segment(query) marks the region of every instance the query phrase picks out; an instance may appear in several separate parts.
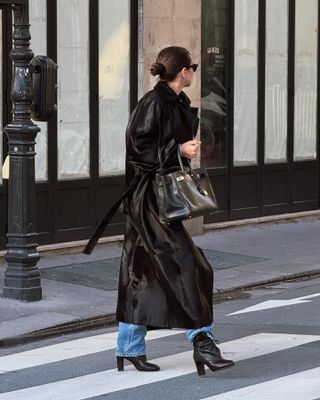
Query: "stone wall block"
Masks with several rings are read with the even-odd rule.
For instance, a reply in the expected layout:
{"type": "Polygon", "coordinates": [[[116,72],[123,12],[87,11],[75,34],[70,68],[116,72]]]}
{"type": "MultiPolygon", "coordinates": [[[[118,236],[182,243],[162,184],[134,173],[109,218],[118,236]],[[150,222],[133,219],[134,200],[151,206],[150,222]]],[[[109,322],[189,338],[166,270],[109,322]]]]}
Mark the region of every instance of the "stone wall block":
{"type": "Polygon", "coordinates": [[[144,0],[144,13],[145,17],[154,17],[156,18],[167,17],[171,18],[173,14],[174,5],[174,1],[172,0],[144,0]]]}
{"type": "Polygon", "coordinates": [[[173,34],[172,27],[172,18],[155,18],[144,18],[144,54],[149,55],[152,53],[158,53],[163,47],[172,45],[172,38],[173,34]]]}
{"type": "Polygon", "coordinates": [[[175,3],[174,4],[174,8],[173,12],[175,17],[184,18],[196,18],[200,20],[201,16],[201,0],[175,0],[171,2],[175,3]]]}
{"type": "Polygon", "coordinates": [[[200,24],[200,20],[191,18],[174,18],[173,25],[173,36],[176,44],[185,47],[189,49],[195,59],[198,60],[200,52],[201,40],[200,24]]]}

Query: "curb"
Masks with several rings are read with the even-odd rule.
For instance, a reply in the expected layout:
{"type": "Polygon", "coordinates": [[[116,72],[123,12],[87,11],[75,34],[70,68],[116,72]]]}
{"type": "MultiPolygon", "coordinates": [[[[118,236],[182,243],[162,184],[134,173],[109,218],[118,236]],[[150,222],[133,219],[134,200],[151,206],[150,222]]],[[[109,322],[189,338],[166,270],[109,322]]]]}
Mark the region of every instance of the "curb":
{"type": "MultiPolygon", "coordinates": [[[[7,348],[53,337],[59,336],[65,334],[115,326],[118,323],[114,312],[109,314],[97,316],[84,319],[78,319],[71,322],[46,328],[44,329],[9,338],[0,339],[0,348],[7,348]]],[[[320,276],[320,269],[319,269],[284,275],[247,284],[235,286],[230,288],[220,289],[213,290],[213,301],[216,302],[226,300],[226,296],[233,293],[267,285],[306,278],[310,278],[320,276]]]]}
{"type": "Polygon", "coordinates": [[[248,289],[255,289],[253,288],[271,284],[278,283],[306,278],[314,277],[320,275],[320,269],[314,269],[316,270],[302,271],[304,272],[293,273],[285,275],[281,275],[276,277],[263,280],[247,284],[245,284],[224,289],[217,289],[213,292],[213,296],[216,297],[237,291],[242,291],[248,289]]]}
{"type": "Polygon", "coordinates": [[[101,328],[110,327],[117,324],[116,318],[114,313],[110,314],[74,320],[70,322],[46,328],[36,331],[27,333],[13,337],[5,338],[0,340],[0,348],[6,348],[29,343],[32,342],[62,335],[70,333],[74,333],[88,330],[101,328]]]}

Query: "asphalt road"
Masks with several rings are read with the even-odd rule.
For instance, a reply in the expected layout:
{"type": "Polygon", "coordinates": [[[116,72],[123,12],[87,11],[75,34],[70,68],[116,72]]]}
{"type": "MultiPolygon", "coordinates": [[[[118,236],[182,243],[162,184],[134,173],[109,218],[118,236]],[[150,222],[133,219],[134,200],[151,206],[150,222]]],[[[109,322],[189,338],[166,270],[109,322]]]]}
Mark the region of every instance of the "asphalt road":
{"type": "Polygon", "coordinates": [[[127,364],[124,372],[116,372],[114,352],[116,328],[63,336],[17,347],[0,350],[0,400],[83,399],[137,400],[142,398],[152,400],[160,399],[253,400],[315,400],[320,398],[320,279],[289,282],[240,293],[220,303],[215,305],[215,333],[225,357],[235,359],[236,365],[232,368],[217,372],[207,371],[206,377],[197,377],[192,358],[192,346],[187,342],[183,331],[171,330],[152,331],[148,333],[148,358],[159,364],[162,370],[154,373],[140,373],[127,364]]]}

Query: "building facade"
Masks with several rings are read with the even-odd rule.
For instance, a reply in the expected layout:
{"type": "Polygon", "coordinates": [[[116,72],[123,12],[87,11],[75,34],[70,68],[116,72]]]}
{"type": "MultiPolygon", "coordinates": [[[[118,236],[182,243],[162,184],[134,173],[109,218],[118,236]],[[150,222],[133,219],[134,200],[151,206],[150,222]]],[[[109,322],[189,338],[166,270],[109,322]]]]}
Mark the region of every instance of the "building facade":
{"type": "MultiPolygon", "coordinates": [[[[216,214],[192,222],[194,230],[208,223],[319,208],[319,101],[319,0],[44,0],[29,0],[31,31],[31,47],[35,54],[46,54],[58,63],[58,114],[47,123],[41,123],[36,146],[36,209],[39,244],[58,243],[89,238],[97,222],[120,195],[124,187],[125,129],[130,112],[140,97],[156,83],[148,71],[159,50],[168,45],[180,45],[188,48],[201,66],[194,83],[186,92],[200,111],[201,162],[207,169],[212,180],[220,207],[216,214]]],[[[10,121],[10,80],[11,14],[3,10],[1,18],[1,90],[0,103],[2,128],[10,121]]],[[[7,185],[0,175],[0,248],[5,248],[7,185]]],[[[105,233],[109,236],[123,233],[123,216],[118,214],[105,233]]],[[[7,149],[6,138],[0,133],[0,158],[4,159],[7,149]]]]}

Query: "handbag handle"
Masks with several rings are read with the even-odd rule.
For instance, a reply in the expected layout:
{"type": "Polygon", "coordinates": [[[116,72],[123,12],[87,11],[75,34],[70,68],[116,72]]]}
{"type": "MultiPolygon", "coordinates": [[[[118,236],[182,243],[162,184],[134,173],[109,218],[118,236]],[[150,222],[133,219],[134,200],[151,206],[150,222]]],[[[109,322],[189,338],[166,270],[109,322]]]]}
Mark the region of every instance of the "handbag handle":
{"type": "MultiPolygon", "coordinates": [[[[185,172],[182,160],[180,150],[178,146],[178,158],[181,169],[181,171],[185,173],[185,172]]],[[[189,172],[192,173],[193,169],[192,167],[191,160],[189,158],[185,157],[187,159],[189,168],[189,172]]]]}
{"type": "MultiPolygon", "coordinates": [[[[186,174],[182,160],[180,150],[178,146],[177,153],[178,159],[180,167],[182,173],[186,174]]],[[[162,174],[164,170],[163,166],[163,162],[162,160],[160,147],[158,144],[158,156],[159,160],[160,172],[162,174]]],[[[191,161],[188,157],[187,159],[189,168],[189,173],[192,173],[193,169],[192,166],[191,161]]]]}
{"type": "MultiPolygon", "coordinates": [[[[162,175],[164,170],[161,154],[161,149],[160,151],[162,141],[161,132],[162,132],[161,127],[161,117],[160,115],[159,122],[159,135],[157,144],[158,148],[158,156],[159,162],[160,172],[162,175]]],[[[183,164],[180,151],[179,144],[178,147],[177,151],[178,159],[182,173],[186,174],[183,164]]],[[[189,173],[192,173],[193,169],[192,168],[191,160],[188,158],[187,157],[189,169],[189,173]]],[[[194,133],[193,138],[194,140],[195,135],[194,133]]],[[[192,109],[195,110],[195,108],[192,109]]]]}

